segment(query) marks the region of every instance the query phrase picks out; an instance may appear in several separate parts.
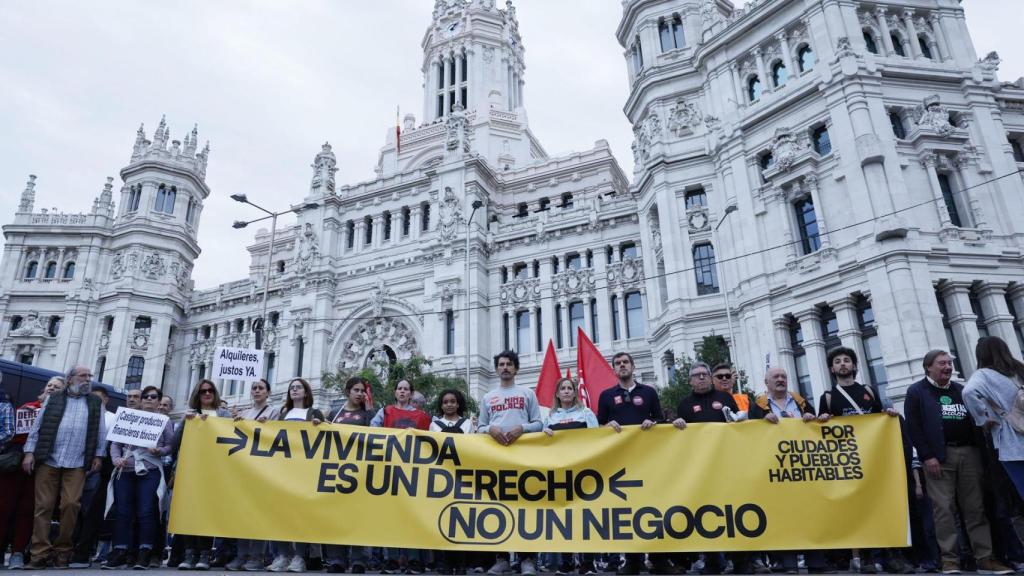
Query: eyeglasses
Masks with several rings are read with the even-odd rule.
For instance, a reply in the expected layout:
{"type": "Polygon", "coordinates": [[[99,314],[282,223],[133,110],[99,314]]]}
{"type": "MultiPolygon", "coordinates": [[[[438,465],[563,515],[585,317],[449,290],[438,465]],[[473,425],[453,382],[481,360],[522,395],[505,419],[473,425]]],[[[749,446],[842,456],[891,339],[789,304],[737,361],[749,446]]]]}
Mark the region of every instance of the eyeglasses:
{"type": "Polygon", "coordinates": [[[713,376],[713,377],[719,380],[727,380],[731,378],[733,376],[730,374],[717,374],[713,376]]]}
{"type": "Polygon", "coordinates": [[[289,390],[304,390],[304,386],[300,385],[289,386],[289,390]]]}
{"type": "Polygon", "coordinates": [[[215,390],[211,388],[200,389],[200,394],[214,394],[215,390]]]}
{"type": "Polygon", "coordinates": [[[691,378],[694,377],[702,379],[711,377],[710,376],[710,374],[705,372],[701,372],[697,373],[692,373],[690,376],[691,378]]]}
{"type": "Polygon", "coordinates": [[[155,394],[148,394],[143,396],[140,398],[147,400],[155,400],[160,399],[160,396],[159,396],[155,394]]]}

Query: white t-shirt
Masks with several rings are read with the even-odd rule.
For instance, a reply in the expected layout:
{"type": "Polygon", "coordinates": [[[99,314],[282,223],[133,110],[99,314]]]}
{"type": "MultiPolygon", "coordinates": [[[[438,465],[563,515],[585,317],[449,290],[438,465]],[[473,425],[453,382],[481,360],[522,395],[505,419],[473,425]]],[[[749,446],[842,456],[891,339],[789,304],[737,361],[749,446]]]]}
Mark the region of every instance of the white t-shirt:
{"type": "Polygon", "coordinates": [[[288,412],[283,420],[298,420],[305,421],[307,416],[308,408],[294,408],[288,412]]]}

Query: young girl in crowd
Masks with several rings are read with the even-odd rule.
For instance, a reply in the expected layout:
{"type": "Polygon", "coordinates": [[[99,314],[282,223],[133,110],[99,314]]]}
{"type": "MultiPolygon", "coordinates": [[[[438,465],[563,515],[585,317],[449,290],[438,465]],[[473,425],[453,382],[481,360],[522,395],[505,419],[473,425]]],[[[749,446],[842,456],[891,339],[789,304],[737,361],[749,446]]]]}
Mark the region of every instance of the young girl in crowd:
{"type": "MultiPolygon", "coordinates": [[[[362,377],[356,376],[348,379],[345,385],[346,401],[342,406],[330,414],[328,419],[331,423],[361,426],[369,426],[372,416],[366,405],[366,398],[370,383],[362,377]]],[[[345,573],[349,565],[353,574],[361,574],[366,572],[367,559],[364,547],[340,545],[326,545],[327,564],[327,571],[331,573],[345,573]]]]}
{"type": "MultiPolygon", "coordinates": [[[[221,401],[216,385],[210,379],[201,379],[193,391],[188,402],[188,410],[185,415],[186,420],[198,417],[202,420],[206,420],[209,416],[222,417],[230,417],[230,412],[220,407],[221,401]]],[[[210,566],[211,552],[213,545],[213,538],[208,536],[183,535],[185,550],[183,561],[177,567],[181,569],[187,569],[208,570],[210,566]]],[[[175,445],[179,450],[185,426],[180,426],[175,439],[175,445]]]]}
{"type": "MultiPolygon", "coordinates": [[[[270,384],[263,378],[251,384],[251,391],[252,406],[235,416],[234,421],[247,420],[254,420],[261,423],[270,420],[277,420],[279,413],[279,408],[270,406],[269,401],[270,391],[270,384]]],[[[224,567],[228,570],[260,571],[265,567],[264,557],[266,545],[266,541],[241,539],[237,541],[237,556],[224,567]]]]}
{"type": "MultiPolygon", "coordinates": [[[[168,421],[160,434],[155,447],[147,449],[113,442],[110,447],[111,456],[115,471],[111,481],[114,498],[109,500],[108,507],[113,501],[117,501],[114,535],[114,550],[102,566],[103,569],[116,569],[125,567],[131,536],[133,521],[137,523],[138,531],[135,539],[138,543],[139,549],[134,569],[148,570],[152,554],[152,546],[157,526],[157,521],[166,488],[161,457],[170,454],[174,441],[173,425],[168,421]]],[[[156,386],[146,386],[141,393],[141,410],[156,413],[163,394],[156,386]]]]}
{"type": "MultiPolygon", "coordinates": [[[[557,382],[552,402],[552,408],[544,421],[544,432],[549,436],[555,436],[555,431],[598,427],[598,422],[594,413],[588,408],[583,405],[578,393],[578,386],[575,380],[563,378],[557,382]]],[[[580,554],[579,574],[597,574],[592,554],[580,554]]],[[[559,554],[561,558],[556,574],[569,574],[573,572],[572,554],[559,554]]]]}
{"type": "MultiPolygon", "coordinates": [[[[395,400],[394,404],[383,407],[376,413],[371,422],[371,426],[402,429],[411,428],[426,430],[430,427],[430,416],[421,410],[417,409],[411,402],[413,387],[409,381],[402,379],[395,384],[395,400]]],[[[401,561],[403,554],[407,561],[406,571],[411,574],[421,574],[423,569],[423,563],[419,550],[403,549],[384,549],[385,561],[385,572],[391,574],[402,573],[401,561]]]]}
{"type": "MultiPolygon", "coordinates": [[[[431,421],[429,430],[435,432],[462,434],[471,434],[473,431],[471,419],[465,416],[466,402],[463,393],[456,389],[446,389],[439,394],[435,411],[437,415],[431,421]]],[[[437,572],[441,574],[466,574],[466,570],[468,553],[459,551],[445,551],[435,551],[439,562],[437,572]]]]}
{"type": "MultiPolygon", "coordinates": [[[[313,407],[314,400],[311,388],[308,382],[301,378],[294,378],[289,384],[286,402],[278,417],[282,421],[306,421],[311,422],[315,425],[320,424],[325,418],[320,410],[313,407]]],[[[277,542],[277,556],[267,570],[278,572],[306,572],[305,555],[307,547],[307,543],[277,542]]]]}

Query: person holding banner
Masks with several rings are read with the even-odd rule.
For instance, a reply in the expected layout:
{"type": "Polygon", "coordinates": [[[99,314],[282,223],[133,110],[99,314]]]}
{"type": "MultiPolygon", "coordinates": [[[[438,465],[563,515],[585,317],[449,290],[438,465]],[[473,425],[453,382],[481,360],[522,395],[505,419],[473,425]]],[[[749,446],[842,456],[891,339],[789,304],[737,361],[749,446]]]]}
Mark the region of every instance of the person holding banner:
{"type": "MultiPolygon", "coordinates": [[[[839,346],[827,352],[827,364],[834,379],[833,387],[822,394],[819,400],[818,422],[827,422],[831,417],[863,415],[873,413],[884,413],[896,418],[900,414],[892,408],[883,406],[877,389],[872,385],[866,386],[857,382],[858,360],[856,352],[851,348],[839,346]]],[[[873,550],[865,550],[866,556],[861,558],[860,573],[874,574],[878,571],[876,565],[881,564],[888,573],[914,573],[914,569],[898,549],[873,550]]],[[[908,497],[913,497],[912,474],[910,467],[912,449],[908,446],[909,440],[904,438],[904,448],[908,482],[908,497]]]]}
{"type": "MultiPolygon", "coordinates": [[[[289,383],[287,398],[284,406],[278,416],[278,420],[285,421],[304,421],[311,422],[316,425],[324,421],[324,416],[319,409],[314,408],[314,399],[311,387],[304,378],[294,378],[289,383]]],[[[277,572],[306,572],[306,567],[305,555],[309,544],[294,542],[276,542],[277,555],[267,570],[277,572]]]]}
{"type": "MultiPolygon", "coordinates": [[[[204,378],[199,381],[189,398],[185,419],[189,420],[197,417],[201,420],[205,420],[211,416],[227,418],[231,416],[228,411],[220,408],[220,399],[218,390],[214,382],[204,378]]],[[[209,536],[202,536],[187,534],[183,538],[185,551],[181,562],[177,564],[177,569],[187,569],[208,570],[210,566],[211,554],[213,546],[213,538],[209,536]]],[[[185,427],[184,425],[179,427],[175,437],[175,452],[179,451],[185,427]]],[[[168,561],[168,566],[172,567],[173,562],[168,561]]]]}
{"type": "MultiPolygon", "coordinates": [[[[443,390],[438,396],[435,410],[437,414],[432,420],[429,430],[433,432],[439,432],[453,434],[468,434],[473,433],[473,425],[471,420],[465,416],[466,402],[465,397],[461,391],[453,388],[443,390]]],[[[467,561],[471,553],[462,551],[441,550],[435,552],[438,560],[437,573],[454,575],[467,573],[467,561]]]]}
{"type": "MultiPolygon", "coordinates": [[[[252,403],[250,407],[234,416],[234,421],[247,420],[254,420],[261,423],[278,418],[279,409],[269,405],[270,385],[265,379],[260,379],[251,383],[250,390],[252,403]]],[[[237,541],[237,555],[225,565],[226,570],[234,571],[238,570],[257,571],[264,569],[264,552],[267,542],[259,540],[242,539],[237,541]]]]}
{"type": "MultiPolygon", "coordinates": [[[[395,400],[394,404],[385,406],[378,410],[371,421],[371,426],[401,429],[413,428],[426,431],[430,425],[430,416],[415,406],[412,401],[414,390],[412,384],[407,380],[403,379],[396,382],[394,392],[395,400]]],[[[403,555],[406,563],[404,569],[413,574],[421,574],[423,567],[423,563],[420,550],[410,549],[396,549],[384,548],[385,566],[383,571],[390,574],[401,573],[403,569],[402,565],[403,555]]]]}
{"type": "MultiPolygon", "coordinates": [[[[495,441],[504,446],[509,446],[516,442],[524,433],[541,431],[543,426],[540,416],[539,403],[532,389],[515,385],[515,378],[521,364],[515,351],[505,350],[494,357],[494,366],[500,378],[500,387],[486,393],[481,402],[478,433],[489,434],[495,441]]],[[[534,554],[523,554],[519,569],[523,575],[536,574],[536,562],[534,554]]],[[[502,574],[510,571],[510,564],[503,553],[497,557],[494,565],[488,570],[488,574],[502,574]]]]}
{"type": "MultiPolygon", "coordinates": [[[[103,569],[117,569],[125,567],[133,523],[137,521],[138,532],[135,536],[139,549],[134,569],[147,569],[150,564],[158,514],[166,487],[161,458],[171,452],[174,439],[173,428],[167,419],[154,447],[147,448],[120,442],[111,443],[111,456],[115,469],[112,480],[112,490],[117,503],[114,536],[114,549],[103,565],[103,569]]],[[[140,393],[140,406],[142,412],[157,413],[162,393],[156,386],[146,386],[140,393]]]]}
{"type": "MultiPolygon", "coordinates": [[[[370,384],[364,377],[354,376],[347,380],[345,386],[346,401],[342,406],[329,414],[328,421],[332,423],[359,426],[369,426],[372,415],[370,411],[366,409],[366,399],[370,384]]],[[[350,565],[353,574],[365,573],[367,568],[367,559],[364,546],[326,545],[327,573],[345,573],[350,565]]]]}
{"type": "MultiPolygon", "coordinates": [[[[549,436],[554,436],[556,430],[564,430],[594,428],[598,427],[597,417],[590,409],[584,406],[578,392],[578,383],[570,378],[562,378],[556,383],[554,395],[552,401],[552,408],[545,419],[543,431],[549,436]]],[[[579,574],[590,575],[597,574],[593,554],[581,554],[578,570],[579,574]]],[[[562,557],[555,574],[571,574],[575,568],[572,561],[573,554],[558,554],[562,557]]]]}
{"type": "Polygon", "coordinates": [[[52,560],[55,569],[68,568],[72,549],[72,538],[80,506],[80,501],[86,470],[99,471],[105,451],[106,428],[102,416],[103,408],[99,398],[90,393],[92,374],[87,366],[75,366],[68,371],[66,389],[49,396],[37,416],[25,445],[22,467],[26,474],[35,473],[35,502],[30,569],[46,569],[52,560]],[[50,520],[60,495],[60,527],[58,539],[52,545],[50,541],[50,520]]]}

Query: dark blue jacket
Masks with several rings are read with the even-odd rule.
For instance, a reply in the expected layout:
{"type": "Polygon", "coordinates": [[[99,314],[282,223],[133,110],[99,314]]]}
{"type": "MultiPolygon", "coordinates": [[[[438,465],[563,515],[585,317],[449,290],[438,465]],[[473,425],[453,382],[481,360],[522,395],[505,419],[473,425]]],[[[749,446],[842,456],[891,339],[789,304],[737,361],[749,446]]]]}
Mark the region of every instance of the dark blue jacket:
{"type": "MultiPolygon", "coordinates": [[[[944,463],[946,459],[946,449],[940,405],[929,389],[931,385],[926,377],[913,384],[908,388],[904,402],[904,412],[910,435],[920,461],[922,462],[933,457],[944,463]]],[[[962,394],[963,385],[952,381],[950,385],[962,394]]]]}

